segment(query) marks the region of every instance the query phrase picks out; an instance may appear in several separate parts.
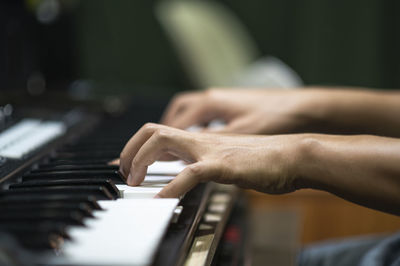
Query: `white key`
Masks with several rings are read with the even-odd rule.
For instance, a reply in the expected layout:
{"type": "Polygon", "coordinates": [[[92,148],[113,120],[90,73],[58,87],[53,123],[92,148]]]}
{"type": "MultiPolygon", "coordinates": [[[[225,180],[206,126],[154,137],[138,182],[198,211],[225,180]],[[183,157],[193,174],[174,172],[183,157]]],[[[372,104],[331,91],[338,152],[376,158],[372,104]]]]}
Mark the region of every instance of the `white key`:
{"type": "Polygon", "coordinates": [[[187,165],[183,161],[177,160],[179,161],[157,161],[148,167],[147,173],[149,174],[156,175],[166,175],[175,176],[179,174],[187,165]]]}
{"type": "Polygon", "coordinates": [[[62,256],[55,258],[44,258],[47,264],[56,265],[113,265],[117,266],[134,265],[151,265],[154,256],[166,230],[173,217],[177,220],[182,209],[176,207],[180,199],[154,199],[155,195],[172,180],[174,176],[168,176],[167,173],[178,173],[185,165],[181,162],[156,164],[157,170],[163,175],[147,175],[140,186],[116,185],[120,192],[121,198],[115,201],[98,201],[104,211],[94,211],[94,219],[85,219],[85,227],[73,227],[69,229],[69,234],[73,240],[66,243],[61,252],[62,256]]]}
{"type": "Polygon", "coordinates": [[[140,186],[134,186],[122,185],[118,184],[116,185],[120,192],[121,197],[131,199],[136,198],[134,199],[141,198],[152,198],[162,190],[162,188],[166,186],[175,176],[153,175],[147,175],[144,180],[140,186]]]}
{"type": "MultiPolygon", "coordinates": [[[[207,126],[207,129],[212,131],[213,130],[217,130],[222,129],[226,126],[226,122],[222,120],[216,119],[211,121],[210,122],[207,126]]],[[[205,129],[205,127],[198,125],[193,125],[185,129],[186,131],[193,132],[200,132],[205,129]]]]}
{"type": "Polygon", "coordinates": [[[63,134],[67,130],[62,122],[40,122],[40,120],[29,119],[25,119],[16,125],[2,133],[0,136],[0,145],[4,145],[0,149],[0,156],[17,159],[22,158],[26,154],[36,149],[57,137],[63,134]]]}
{"type": "Polygon", "coordinates": [[[154,196],[160,192],[162,188],[160,184],[160,187],[153,187],[135,186],[121,185],[117,185],[118,190],[119,189],[121,197],[125,199],[149,199],[154,198],[154,196]]]}
{"type": "Polygon", "coordinates": [[[17,140],[26,134],[34,128],[40,123],[40,120],[36,119],[25,119],[20,121],[20,122],[9,128],[0,134],[0,150],[4,149],[7,145],[9,145],[17,140]]]}
{"type": "Polygon", "coordinates": [[[69,265],[73,264],[86,265],[150,265],[153,259],[158,246],[170,222],[175,209],[178,203],[178,199],[155,199],[147,200],[145,199],[137,200],[120,199],[115,201],[101,201],[100,204],[106,211],[100,211],[96,212],[96,219],[91,219],[86,222],[87,227],[75,227],[70,229],[69,232],[74,241],[69,242],[63,247],[62,256],[52,260],[51,264],[58,264],[69,265]]]}

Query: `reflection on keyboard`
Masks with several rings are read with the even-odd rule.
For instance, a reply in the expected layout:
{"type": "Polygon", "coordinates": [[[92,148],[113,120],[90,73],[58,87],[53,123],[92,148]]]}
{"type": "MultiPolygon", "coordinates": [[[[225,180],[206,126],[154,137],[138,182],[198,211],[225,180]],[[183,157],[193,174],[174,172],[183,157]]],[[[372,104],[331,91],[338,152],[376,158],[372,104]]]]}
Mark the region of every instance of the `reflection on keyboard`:
{"type": "Polygon", "coordinates": [[[16,159],[20,159],[26,154],[36,149],[57,137],[65,133],[66,129],[62,122],[43,122],[38,119],[24,119],[15,125],[0,134],[0,156],[16,159]]]}

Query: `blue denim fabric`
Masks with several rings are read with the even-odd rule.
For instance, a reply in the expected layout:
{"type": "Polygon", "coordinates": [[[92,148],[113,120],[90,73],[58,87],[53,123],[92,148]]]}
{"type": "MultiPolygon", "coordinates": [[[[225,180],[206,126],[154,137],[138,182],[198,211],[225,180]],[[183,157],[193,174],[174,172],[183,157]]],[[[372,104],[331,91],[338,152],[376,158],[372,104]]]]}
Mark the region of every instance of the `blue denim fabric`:
{"type": "Polygon", "coordinates": [[[385,265],[396,266],[400,266],[400,233],[396,234],[386,238],[381,241],[365,254],[361,261],[360,266],[378,266],[385,265]]]}
{"type": "Polygon", "coordinates": [[[356,238],[345,240],[325,242],[307,247],[299,254],[298,261],[298,266],[339,266],[343,265],[356,266],[400,266],[400,233],[398,233],[393,235],[384,237],[382,236],[372,236],[356,238]]]}

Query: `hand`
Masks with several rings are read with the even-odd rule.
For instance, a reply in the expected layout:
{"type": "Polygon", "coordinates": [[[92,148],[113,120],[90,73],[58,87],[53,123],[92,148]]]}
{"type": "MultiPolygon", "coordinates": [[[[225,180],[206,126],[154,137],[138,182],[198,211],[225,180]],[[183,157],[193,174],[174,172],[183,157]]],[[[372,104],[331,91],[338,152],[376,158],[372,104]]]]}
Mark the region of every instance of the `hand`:
{"type": "Polygon", "coordinates": [[[227,126],[218,130],[207,129],[204,131],[256,134],[268,134],[301,133],[308,132],[338,134],[371,134],[385,136],[400,137],[400,121],[398,117],[400,110],[400,91],[389,91],[348,88],[348,89],[331,88],[331,89],[306,88],[297,90],[283,91],[257,90],[231,90],[225,89],[217,90],[213,89],[202,92],[180,94],[173,99],[166,111],[161,122],[169,126],[184,129],[193,125],[203,126],[216,119],[225,121],[227,126]]]}
{"type": "Polygon", "coordinates": [[[163,116],[162,123],[169,126],[184,129],[194,125],[206,125],[213,120],[218,119],[225,121],[227,123],[225,127],[212,131],[236,133],[259,134],[291,133],[309,124],[315,112],[309,112],[312,90],[287,91],[243,90],[214,89],[203,92],[198,92],[184,93],[177,96],[172,100],[163,116]]]}
{"type": "Polygon", "coordinates": [[[148,166],[160,158],[170,154],[190,164],[184,170],[159,193],[157,197],[177,197],[184,194],[200,182],[212,181],[229,184],[235,184],[245,188],[250,188],[269,193],[283,193],[295,190],[294,183],[294,168],[296,156],[296,145],[299,135],[269,136],[231,135],[207,133],[194,133],[156,124],[146,124],[131,138],[122,151],[120,159],[120,167],[122,174],[128,175],[127,184],[132,185],[140,185],[144,179],[148,166]]]}

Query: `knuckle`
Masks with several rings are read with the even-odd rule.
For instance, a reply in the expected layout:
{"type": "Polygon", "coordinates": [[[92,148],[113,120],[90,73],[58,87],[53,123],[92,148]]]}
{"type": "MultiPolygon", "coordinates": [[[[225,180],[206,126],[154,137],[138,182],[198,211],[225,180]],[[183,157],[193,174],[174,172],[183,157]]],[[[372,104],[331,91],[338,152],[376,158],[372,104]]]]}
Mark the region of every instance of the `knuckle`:
{"type": "Polygon", "coordinates": [[[199,177],[203,176],[204,172],[204,167],[202,165],[198,164],[194,164],[187,166],[187,171],[188,171],[190,175],[194,176],[199,177]]]}
{"type": "Polygon", "coordinates": [[[153,134],[154,137],[158,140],[163,140],[167,138],[168,138],[168,134],[166,130],[164,129],[162,129],[158,128],[157,130],[156,128],[153,134]]]}
{"type": "Polygon", "coordinates": [[[206,90],[204,94],[207,98],[212,98],[215,93],[215,88],[210,88],[206,90]]]}
{"type": "Polygon", "coordinates": [[[230,181],[228,181],[232,178],[233,174],[232,171],[232,167],[228,166],[224,164],[219,164],[214,166],[215,171],[214,176],[215,174],[215,179],[222,183],[230,183],[230,181]]]}
{"type": "Polygon", "coordinates": [[[173,96],[172,101],[173,103],[177,103],[182,100],[185,96],[185,94],[183,93],[177,93],[177,94],[173,96]]]}
{"type": "Polygon", "coordinates": [[[135,167],[135,166],[139,164],[139,160],[136,156],[132,161],[130,166],[131,168],[131,169],[135,167]]]}
{"type": "Polygon", "coordinates": [[[219,93],[220,89],[215,87],[212,87],[210,88],[205,91],[205,95],[209,98],[213,98],[219,93]]]}
{"type": "Polygon", "coordinates": [[[170,141],[173,137],[174,136],[174,132],[170,129],[164,128],[158,128],[154,131],[153,135],[156,141],[156,142],[163,143],[170,141]]]}
{"type": "Polygon", "coordinates": [[[222,163],[212,162],[208,161],[203,167],[203,171],[199,178],[202,182],[215,181],[219,181],[220,178],[223,173],[223,169],[224,167],[220,164],[222,163]]]}
{"type": "Polygon", "coordinates": [[[142,128],[143,129],[146,131],[151,131],[155,129],[156,127],[157,129],[157,124],[149,122],[145,124],[144,124],[142,128]]]}
{"type": "Polygon", "coordinates": [[[175,106],[179,106],[185,103],[186,99],[187,99],[188,93],[186,92],[182,92],[180,93],[179,93],[174,96],[173,97],[171,101],[171,105],[175,106]]]}

